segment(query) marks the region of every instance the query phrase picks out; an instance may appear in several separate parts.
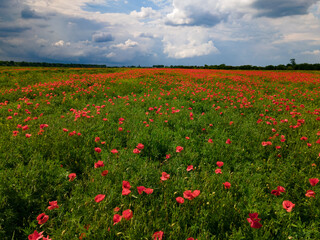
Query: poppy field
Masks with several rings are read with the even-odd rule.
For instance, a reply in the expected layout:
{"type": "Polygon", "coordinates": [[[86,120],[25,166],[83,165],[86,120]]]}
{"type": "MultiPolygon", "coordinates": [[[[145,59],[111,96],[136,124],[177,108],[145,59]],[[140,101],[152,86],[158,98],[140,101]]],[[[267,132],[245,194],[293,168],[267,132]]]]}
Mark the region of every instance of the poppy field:
{"type": "Polygon", "coordinates": [[[61,239],[150,239],[154,240],[181,239],[320,239],[320,185],[319,181],[320,151],[320,72],[294,72],[180,69],[65,69],[35,68],[0,68],[0,239],[56,240],[61,239]]]}

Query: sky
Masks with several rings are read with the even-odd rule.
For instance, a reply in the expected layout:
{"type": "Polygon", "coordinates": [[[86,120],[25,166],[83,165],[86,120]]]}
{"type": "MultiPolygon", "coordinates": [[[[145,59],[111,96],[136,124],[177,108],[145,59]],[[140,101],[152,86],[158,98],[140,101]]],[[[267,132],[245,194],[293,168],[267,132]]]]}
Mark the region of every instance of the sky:
{"type": "Polygon", "coordinates": [[[288,64],[293,57],[297,63],[320,63],[320,0],[144,0],[140,1],[136,0],[0,0],[0,60],[71,63],[104,64],[108,66],[192,65],[251,65],[260,66],[284,64],[288,64]]]}

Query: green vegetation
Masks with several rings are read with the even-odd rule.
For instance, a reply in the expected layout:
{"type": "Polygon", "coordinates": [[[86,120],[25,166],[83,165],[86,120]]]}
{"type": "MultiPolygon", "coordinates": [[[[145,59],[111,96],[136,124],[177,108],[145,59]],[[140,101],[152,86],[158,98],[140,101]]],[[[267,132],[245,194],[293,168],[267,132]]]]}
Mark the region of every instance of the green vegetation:
{"type": "Polygon", "coordinates": [[[320,80],[317,74],[294,72],[164,69],[98,69],[0,68],[0,239],[26,239],[36,231],[53,239],[155,239],[154,233],[162,231],[164,239],[320,239],[319,224],[319,186],[316,182],[319,177],[320,129],[319,125],[320,80]],[[287,206],[285,200],[294,203],[294,207],[287,206]],[[258,213],[259,220],[252,213],[258,213]]]}

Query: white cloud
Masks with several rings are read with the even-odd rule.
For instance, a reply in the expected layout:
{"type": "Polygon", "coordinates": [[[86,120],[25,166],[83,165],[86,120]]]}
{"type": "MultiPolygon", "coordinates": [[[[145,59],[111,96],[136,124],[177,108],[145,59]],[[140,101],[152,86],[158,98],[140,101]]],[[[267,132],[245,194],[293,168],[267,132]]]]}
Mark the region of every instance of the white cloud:
{"type": "Polygon", "coordinates": [[[214,45],[212,41],[209,41],[206,43],[199,44],[194,41],[186,44],[180,45],[179,46],[168,43],[165,46],[164,53],[168,54],[168,57],[179,59],[186,58],[196,57],[200,56],[207,55],[213,52],[217,52],[217,50],[214,45]]]}
{"type": "Polygon", "coordinates": [[[173,27],[169,27],[165,30],[166,34],[163,39],[164,51],[163,51],[168,57],[178,59],[197,57],[219,52],[217,48],[214,46],[213,41],[209,39],[207,31],[198,27],[186,27],[179,29],[173,27]]]}
{"type": "Polygon", "coordinates": [[[147,18],[153,17],[158,13],[150,7],[141,7],[141,11],[140,12],[134,11],[131,12],[130,15],[135,17],[144,19],[147,18]]]}
{"type": "Polygon", "coordinates": [[[64,46],[65,42],[62,40],[59,41],[54,43],[53,45],[57,47],[61,47],[64,46]]]}
{"type": "Polygon", "coordinates": [[[111,46],[111,48],[118,48],[122,50],[128,50],[126,49],[137,47],[139,44],[136,42],[131,40],[131,39],[127,39],[129,40],[125,41],[125,43],[121,43],[117,44],[111,46]]]}
{"type": "Polygon", "coordinates": [[[111,52],[105,55],[107,56],[105,57],[110,58],[114,57],[117,55],[113,52],[111,52]]]}
{"type": "Polygon", "coordinates": [[[320,55],[320,50],[314,50],[312,51],[308,51],[302,52],[302,54],[313,55],[320,55]]]}

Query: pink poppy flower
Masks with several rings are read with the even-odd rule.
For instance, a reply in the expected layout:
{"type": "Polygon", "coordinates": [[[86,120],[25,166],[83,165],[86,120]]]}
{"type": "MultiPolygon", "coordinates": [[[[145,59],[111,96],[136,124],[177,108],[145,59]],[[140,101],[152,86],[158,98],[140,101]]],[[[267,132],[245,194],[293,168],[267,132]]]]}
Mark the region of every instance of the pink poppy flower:
{"type": "Polygon", "coordinates": [[[99,201],[100,203],[103,199],[104,201],[105,195],[101,194],[99,194],[95,197],[94,201],[95,199],[95,202],[99,203],[99,201]]]}
{"type": "Polygon", "coordinates": [[[307,190],[307,191],[305,195],[305,196],[310,197],[316,198],[315,197],[315,192],[311,190],[307,190]]]}
{"type": "Polygon", "coordinates": [[[257,229],[262,227],[262,224],[260,222],[261,219],[258,218],[258,213],[249,213],[249,218],[247,218],[247,221],[251,224],[249,225],[253,228],[257,228],[257,229]]]}
{"type": "Polygon", "coordinates": [[[224,164],[224,162],[220,161],[218,161],[216,162],[217,166],[221,168],[224,164]]]}
{"type": "Polygon", "coordinates": [[[37,220],[39,225],[40,223],[40,225],[46,223],[49,218],[49,216],[44,213],[40,213],[42,214],[38,215],[37,220]]]}
{"type": "Polygon", "coordinates": [[[183,204],[184,202],[184,198],[180,197],[177,197],[176,200],[178,203],[183,204]]]}
{"type": "Polygon", "coordinates": [[[129,209],[125,210],[122,212],[122,218],[126,218],[124,219],[129,220],[133,217],[133,212],[129,209]]]}
{"type": "Polygon", "coordinates": [[[189,171],[193,170],[193,165],[189,165],[186,170],[189,172],[189,171]]]}
{"type": "Polygon", "coordinates": [[[169,179],[170,177],[170,175],[165,172],[162,172],[162,176],[159,178],[163,181],[165,181],[169,179]]]}
{"type": "Polygon", "coordinates": [[[120,222],[122,217],[118,214],[115,214],[113,217],[113,223],[114,221],[113,225],[118,224],[116,223],[120,222]]]}
{"type": "Polygon", "coordinates": [[[42,234],[44,233],[42,232],[39,233],[35,230],[33,234],[31,234],[28,236],[28,240],[38,240],[42,238],[44,236],[42,234]]]}
{"type": "Polygon", "coordinates": [[[152,240],[162,240],[164,233],[161,231],[157,231],[159,232],[155,232],[152,236],[154,239],[152,240]]]}
{"type": "Polygon", "coordinates": [[[183,149],[183,147],[179,146],[176,147],[176,152],[178,152],[178,153],[182,151],[183,149]]]}
{"type": "Polygon", "coordinates": [[[70,173],[68,177],[69,177],[69,181],[73,181],[76,177],[76,173],[70,173]]]}
{"type": "Polygon", "coordinates": [[[284,202],[283,200],[282,206],[283,204],[283,208],[288,212],[291,212],[293,207],[295,207],[295,203],[294,205],[291,201],[285,200],[284,202]]]}
{"type": "Polygon", "coordinates": [[[99,160],[98,162],[94,164],[94,167],[97,168],[103,167],[104,165],[103,161],[101,161],[99,160]]]}
{"type": "Polygon", "coordinates": [[[311,186],[315,186],[319,181],[319,179],[317,178],[312,178],[310,179],[309,180],[309,181],[311,185],[311,186]]]}
{"type": "Polygon", "coordinates": [[[49,205],[51,205],[47,207],[49,208],[47,209],[52,210],[56,208],[60,208],[59,207],[57,203],[57,201],[52,201],[50,202],[49,200],[49,205]]]}

